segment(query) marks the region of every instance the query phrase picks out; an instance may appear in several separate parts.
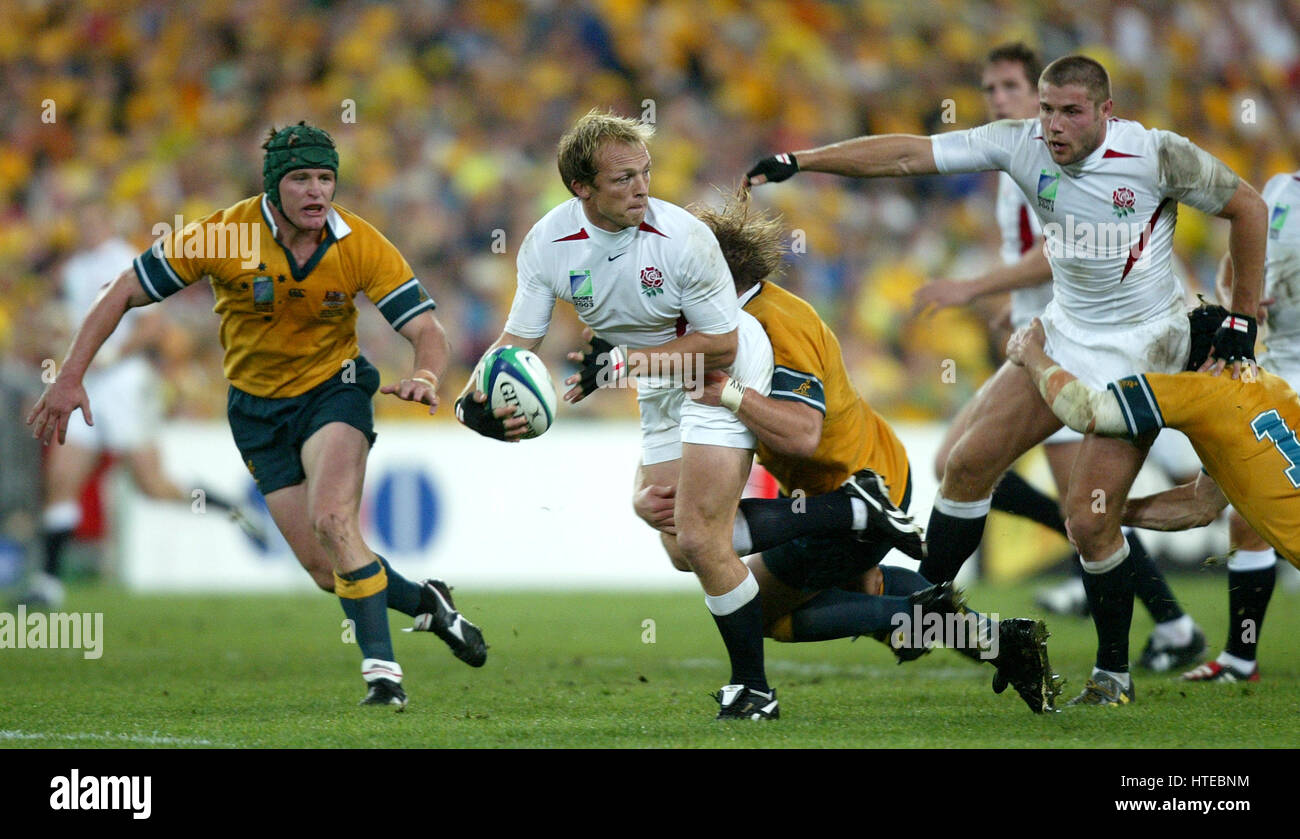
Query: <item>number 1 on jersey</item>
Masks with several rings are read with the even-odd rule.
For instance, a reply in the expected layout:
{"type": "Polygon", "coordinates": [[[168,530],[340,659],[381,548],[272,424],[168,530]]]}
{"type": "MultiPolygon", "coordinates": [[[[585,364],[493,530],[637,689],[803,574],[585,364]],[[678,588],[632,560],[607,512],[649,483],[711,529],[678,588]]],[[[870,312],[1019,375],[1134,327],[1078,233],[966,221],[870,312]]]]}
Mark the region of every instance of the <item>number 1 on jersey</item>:
{"type": "Polygon", "coordinates": [[[1300,442],[1297,442],[1295,433],[1280,416],[1276,410],[1269,410],[1258,415],[1250,424],[1257,440],[1270,439],[1289,464],[1284,473],[1294,488],[1300,488],[1300,442]]]}

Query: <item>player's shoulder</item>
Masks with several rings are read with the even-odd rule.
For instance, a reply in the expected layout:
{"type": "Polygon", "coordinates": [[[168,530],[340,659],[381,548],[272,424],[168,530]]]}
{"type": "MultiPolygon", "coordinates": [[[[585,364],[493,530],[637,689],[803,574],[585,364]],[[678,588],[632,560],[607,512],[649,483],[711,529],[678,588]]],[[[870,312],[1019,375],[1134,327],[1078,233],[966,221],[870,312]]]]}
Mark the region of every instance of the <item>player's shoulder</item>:
{"type": "Polygon", "coordinates": [[[824,324],[814,307],[802,298],[781,286],[765,280],[757,291],[744,305],[744,309],[758,319],[771,334],[810,334],[820,332],[824,324]]]}
{"type": "Polygon", "coordinates": [[[647,203],[647,210],[643,221],[640,226],[642,232],[661,235],[667,238],[686,237],[704,233],[713,239],[713,233],[706,224],[685,208],[665,200],[651,197],[647,203]]]}
{"type": "Polygon", "coordinates": [[[555,206],[534,223],[525,238],[525,242],[534,246],[559,243],[589,238],[587,228],[591,225],[582,212],[580,200],[574,197],[555,206]]]}

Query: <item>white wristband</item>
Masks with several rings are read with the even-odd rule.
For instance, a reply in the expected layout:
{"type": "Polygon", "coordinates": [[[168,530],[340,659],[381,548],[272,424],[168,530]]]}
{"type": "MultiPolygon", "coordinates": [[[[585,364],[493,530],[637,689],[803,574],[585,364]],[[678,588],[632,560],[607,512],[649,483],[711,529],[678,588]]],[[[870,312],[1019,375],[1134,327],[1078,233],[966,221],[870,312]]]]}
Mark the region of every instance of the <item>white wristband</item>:
{"type": "Polygon", "coordinates": [[[721,392],[720,399],[721,405],[733,413],[739,411],[746,387],[733,377],[728,379],[721,392]]]}

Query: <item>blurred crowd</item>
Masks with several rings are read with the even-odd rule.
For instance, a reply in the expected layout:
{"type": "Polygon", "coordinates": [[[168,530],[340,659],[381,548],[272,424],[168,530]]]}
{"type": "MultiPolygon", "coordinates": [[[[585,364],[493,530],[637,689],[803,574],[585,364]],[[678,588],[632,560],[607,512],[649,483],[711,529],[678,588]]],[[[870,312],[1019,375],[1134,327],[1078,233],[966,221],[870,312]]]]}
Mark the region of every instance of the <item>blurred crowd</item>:
{"type": "MultiPolygon", "coordinates": [[[[937,133],[986,121],[978,84],[983,57],[994,44],[1023,39],[1047,60],[1080,50],[1102,60],[1112,74],[1116,115],[1185,133],[1259,187],[1271,174],[1297,168],[1300,131],[1300,19],[1286,2],[986,2],[867,0],[744,3],[725,0],[627,0],[356,3],[300,0],[14,2],[0,31],[0,75],[9,105],[0,112],[0,346],[10,359],[62,358],[72,327],[56,302],[59,265],[88,242],[87,213],[143,251],[156,224],[195,219],[261,191],[261,144],[268,127],[305,119],[332,132],[341,150],[338,202],[375,224],[407,257],[438,302],[456,357],[442,396],[449,399],[502,325],[514,290],[514,256],[528,228],[567,194],[555,170],[554,145],[568,124],[592,107],[610,108],[654,122],[652,195],[681,204],[719,201],[759,156],[873,132],[937,133]]],[[[839,335],[858,388],[893,419],[944,419],[963,403],[998,361],[984,314],[954,310],[910,318],[912,293],[929,278],[974,276],[996,259],[992,175],[862,182],[812,175],[758,191],[757,200],[781,210],[792,234],[786,284],[813,303],[839,335]]],[[[161,306],[167,328],[153,351],[168,380],[169,411],[177,417],[217,417],[224,412],[225,390],[210,292],[200,285],[161,306]]],[[[1196,285],[1207,290],[1226,244],[1226,225],[1188,210],[1180,215],[1176,245],[1196,285]]],[[[409,367],[410,347],[371,309],[362,312],[361,345],[388,380],[409,367]]],[[[571,313],[559,310],[543,354],[558,379],[579,332],[571,313]]],[[[582,413],[632,415],[629,399],[584,401],[582,413]]],[[[380,399],[380,416],[421,415],[419,408],[380,399]]]]}

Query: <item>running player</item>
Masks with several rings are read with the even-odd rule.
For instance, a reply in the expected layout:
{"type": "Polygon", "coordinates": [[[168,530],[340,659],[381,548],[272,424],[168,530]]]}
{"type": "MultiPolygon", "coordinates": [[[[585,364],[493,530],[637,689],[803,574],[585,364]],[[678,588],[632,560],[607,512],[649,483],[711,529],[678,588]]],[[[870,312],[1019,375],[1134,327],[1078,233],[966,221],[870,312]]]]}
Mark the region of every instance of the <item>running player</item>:
{"type": "Polygon", "coordinates": [[[264,193],[217,212],[158,241],[104,290],[83,322],[57,375],[27,419],[39,439],[65,441],[70,414],[79,407],[88,425],[94,421],[82,379],[96,354],[129,309],[157,302],[206,277],[212,281],[229,382],[228,413],[235,442],[289,547],[321,588],[335,592],[353,625],[363,658],[362,675],[369,688],[362,704],[406,706],[401,668],[394,659],[386,609],[392,608],[414,617],[416,629],[434,631],[465,662],[479,667],[487,656],[481,633],[455,610],[444,582],[431,579],[420,586],[404,578],[363,543],[358,518],[366,458],[374,438],[372,398],[379,385],[378,371],[358,353],[354,296],[362,291],[416,351],[412,375],[380,391],[438,409],[438,377],[447,363],[448,341],[434,313],[434,303],[397,249],[361,217],[333,204],[339,159],[332,138],[323,130],[302,123],[269,132],[263,165],[264,193]],[[234,254],[236,240],[254,244],[250,253],[234,254]]]}
{"type": "MultiPolygon", "coordinates": [[[[676,544],[700,582],[731,661],[731,683],[722,689],[719,718],[776,719],[780,708],[764,668],[762,608],[757,581],[732,548],[733,519],[752,463],[753,435],[729,410],[686,402],[684,389],[697,366],[702,370],[732,368],[741,384],[764,389],[771,381],[771,350],[761,329],[737,331],[742,317],[728,270],[712,232],[684,209],[649,196],[651,126],[595,109],[578,120],[560,139],[557,156],[560,176],[573,198],[551,210],[526,235],[517,258],[518,284],[511,312],[496,346],[538,347],[547,333],[556,299],[568,301],[594,334],[586,350],[569,355],[583,370],[566,380],[565,400],[576,403],[601,386],[624,386],[627,371],[657,371],[657,376],[636,376],[642,433],[641,483],[676,487],[676,544]]],[[[469,383],[456,404],[458,418],[477,433],[500,439],[518,438],[523,420],[485,409],[485,396],[469,383]]]]}
{"type": "MultiPolygon", "coordinates": [[[[1178,202],[1231,220],[1230,253],[1236,270],[1230,315],[1216,331],[1212,356],[1218,370],[1231,363],[1234,377],[1253,368],[1255,321],[1264,261],[1265,206],[1257,193],[1219,161],[1181,136],[1113,118],[1108,75],[1100,64],[1084,56],[1068,56],[1048,65],[1039,80],[1040,120],[1006,120],[930,138],[900,135],[860,138],[812,150],[766,158],[748,172],[749,183],[784,180],[802,169],[865,177],[1003,170],[1012,176],[1042,223],[1054,279],[1054,298],[1043,314],[1050,350],[1098,386],[1134,373],[1179,371],[1188,353],[1187,325],[1170,262],[1178,202]]],[[[1127,651],[1134,590],[1133,565],[1121,529],[1122,503],[1150,445],[1149,437],[1128,441],[1089,435],[1074,465],[1066,504],[1068,525],[1086,571],[1085,584],[1099,643],[1092,678],[1074,702],[1107,705],[1133,698],[1127,651]]],[[[1008,363],[977,394],[969,428],[952,450],[927,528],[930,548],[921,573],[933,581],[950,579],[980,543],[994,485],[1012,462],[1061,426],[1026,375],[1008,363]]]]}
{"type": "MultiPolygon", "coordinates": [[[[1001,267],[968,281],[936,280],[916,293],[914,313],[930,306],[964,305],[984,295],[1010,292],[1010,320],[1013,328],[1022,328],[1041,315],[1052,298],[1052,267],[1043,250],[1041,224],[1022,192],[1006,172],[999,172],[995,216],[1001,236],[1001,267]]],[[[1135,532],[1126,528],[1125,535],[1134,569],[1135,592],[1156,623],[1138,664],[1161,673],[1199,662],[1206,650],[1206,638],[1180,604],[1135,532]]],[[[1064,512],[1059,505],[1067,498],[1070,474],[1084,437],[1065,425],[1042,442],[1060,502],[1049,499],[1009,469],[993,490],[991,508],[1026,516],[1065,535],[1064,512]]],[[[988,53],[981,82],[990,119],[1028,120],[1038,112],[1037,80],[1042,70],[1036,54],[1023,43],[1000,45],[988,53]]],[[[1075,565],[1069,582],[1041,593],[1035,602],[1053,612],[1087,614],[1087,599],[1080,566],[1075,565]]],[[[957,415],[940,446],[935,463],[936,475],[941,479],[950,451],[970,426],[977,400],[970,401],[957,415]]],[[[1160,438],[1164,447],[1181,443],[1168,433],[1160,438]]]]}
{"type": "MultiPolygon", "coordinates": [[[[750,208],[747,195],[718,209],[694,209],[718,239],[745,311],[752,313],[771,339],[775,365],[770,394],[746,388],[733,411],[757,437],[759,459],[781,484],[785,498],[772,501],[746,499],[737,518],[734,546],[740,554],[760,553],[748,561],[760,585],[767,634],[780,642],[805,642],[870,635],[890,644],[903,661],[925,652],[899,643],[889,631],[897,616],[911,614],[914,606],[943,615],[966,612],[948,583],[933,587],[915,571],[878,564],[893,546],[922,559],[909,535],[910,469],[904,447],[892,429],[855,391],[845,367],[837,338],[807,302],[772,282],[781,269],[783,231],[779,220],[750,208]],[[798,533],[811,519],[830,522],[825,505],[848,496],[878,512],[876,527],[798,533]]],[[[998,669],[995,688],[1011,683],[1036,714],[1050,709],[1057,691],[1045,646],[1046,628],[1041,622],[1014,619],[992,624],[980,618],[983,641],[998,637],[998,649],[986,659],[998,669]]],[[[634,506],[641,517],[660,531],[671,531],[674,513],[670,489],[650,486],[639,492],[634,506]]],[[[711,372],[707,386],[692,398],[718,406],[732,384],[725,373],[711,372]]],[[[978,660],[987,652],[969,638],[956,640],[957,650],[978,660]]],[[[673,564],[686,570],[676,555],[673,564]]]]}
{"type": "MultiPolygon", "coordinates": [[[[99,423],[92,429],[79,414],[69,419],[66,444],[50,451],[45,461],[45,506],[42,523],[43,567],[31,577],[29,590],[22,598],[23,602],[59,609],[65,597],[60,575],[64,549],[81,522],[80,494],[104,453],[111,453],[125,464],[134,486],[147,497],[191,505],[192,493],[176,485],[165,473],[153,432],[163,420],[156,373],[148,357],[162,336],[160,323],[139,310],[128,311],[118,329],[104,343],[83,382],[90,401],[99,407],[99,423]]],[[[85,206],[78,214],[78,230],[86,244],[61,267],[61,296],[69,324],[79,323],[92,307],[102,287],[113,280],[136,256],[126,241],[114,235],[100,206],[85,206]]],[[[264,542],[262,529],[244,508],[204,487],[204,503],[226,513],[253,541],[264,542]]]]}

